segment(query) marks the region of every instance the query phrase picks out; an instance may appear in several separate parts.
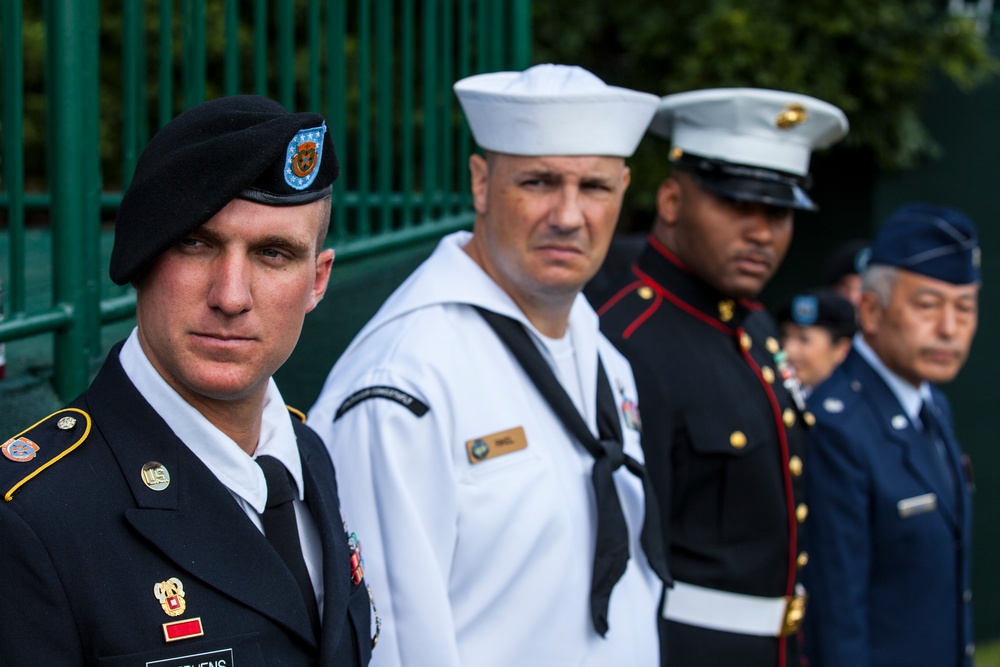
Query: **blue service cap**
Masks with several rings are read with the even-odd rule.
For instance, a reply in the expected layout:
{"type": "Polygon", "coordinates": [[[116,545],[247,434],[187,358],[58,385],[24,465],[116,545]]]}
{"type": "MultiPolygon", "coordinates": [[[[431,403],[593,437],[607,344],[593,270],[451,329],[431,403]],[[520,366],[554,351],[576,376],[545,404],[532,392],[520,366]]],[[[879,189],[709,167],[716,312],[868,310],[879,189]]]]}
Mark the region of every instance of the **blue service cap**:
{"type": "Polygon", "coordinates": [[[877,236],[867,265],[888,265],[953,284],[972,284],[980,281],[980,253],[976,229],[971,220],[959,211],[945,207],[922,204],[910,204],[901,207],[891,214],[877,236]]]}

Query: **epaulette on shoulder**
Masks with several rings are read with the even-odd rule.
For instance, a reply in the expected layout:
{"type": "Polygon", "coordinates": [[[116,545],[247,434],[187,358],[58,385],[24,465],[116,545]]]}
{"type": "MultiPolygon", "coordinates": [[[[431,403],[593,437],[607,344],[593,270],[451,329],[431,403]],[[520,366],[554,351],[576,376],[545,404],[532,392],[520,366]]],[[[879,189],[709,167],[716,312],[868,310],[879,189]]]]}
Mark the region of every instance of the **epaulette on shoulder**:
{"type": "Polygon", "coordinates": [[[92,419],[86,412],[77,408],[65,408],[46,417],[0,445],[0,488],[5,502],[10,502],[15,492],[31,480],[78,448],[91,433],[92,419]]]}
{"type": "Polygon", "coordinates": [[[662,303],[662,297],[651,287],[641,281],[636,280],[620,290],[596,309],[602,321],[602,330],[609,331],[615,335],[622,335],[627,338],[631,331],[641,325],[662,303]]]}
{"type": "Polygon", "coordinates": [[[306,421],[306,414],[299,410],[291,406],[286,404],[286,408],[290,414],[297,418],[300,422],[305,423],[306,421]]]}

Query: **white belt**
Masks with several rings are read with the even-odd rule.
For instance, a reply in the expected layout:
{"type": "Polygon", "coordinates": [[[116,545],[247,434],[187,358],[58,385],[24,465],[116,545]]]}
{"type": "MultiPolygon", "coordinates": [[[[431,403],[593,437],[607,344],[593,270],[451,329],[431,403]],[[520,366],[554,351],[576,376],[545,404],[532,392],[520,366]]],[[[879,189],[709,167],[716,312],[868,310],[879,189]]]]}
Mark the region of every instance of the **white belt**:
{"type": "Polygon", "coordinates": [[[728,592],[675,581],[673,587],[667,591],[661,613],[665,619],[704,628],[740,634],[777,637],[797,632],[805,611],[805,594],[801,585],[796,585],[796,596],[769,598],[728,592]]]}

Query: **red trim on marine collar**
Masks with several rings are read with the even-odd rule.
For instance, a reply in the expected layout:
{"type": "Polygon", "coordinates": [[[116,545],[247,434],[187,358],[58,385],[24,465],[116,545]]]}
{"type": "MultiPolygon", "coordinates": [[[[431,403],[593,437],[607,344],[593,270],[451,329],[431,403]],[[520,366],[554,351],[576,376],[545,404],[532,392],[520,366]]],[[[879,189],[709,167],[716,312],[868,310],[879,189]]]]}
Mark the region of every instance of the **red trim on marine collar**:
{"type": "Polygon", "coordinates": [[[658,283],[651,277],[636,266],[632,269],[642,280],[645,284],[649,286],[659,295],[690,315],[719,330],[728,335],[732,334],[734,330],[702,312],[681,299],[677,296],[658,283]]]}
{"type": "MultiPolygon", "coordinates": [[[[616,293],[606,302],[596,310],[598,316],[602,316],[619,301],[642,284],[642,281],[635,281],[622,288],[616,293]]],[[[633,271],[635,271],[635,266],[633,266],[633,271]]]]}
{"type": "MultiPolygon", "coordinates": [[[[661,254],[668,260],[679,268],[690,274],[694,275],[687,265],[669,249],[661,243],[651,234],[648,238],[649,243],[661,254]]],[[[739,298],[735,300],[748,310],[757,311],[764,310],[764,306],[758,301],[753,301],[746,298],[739,298]]]]}

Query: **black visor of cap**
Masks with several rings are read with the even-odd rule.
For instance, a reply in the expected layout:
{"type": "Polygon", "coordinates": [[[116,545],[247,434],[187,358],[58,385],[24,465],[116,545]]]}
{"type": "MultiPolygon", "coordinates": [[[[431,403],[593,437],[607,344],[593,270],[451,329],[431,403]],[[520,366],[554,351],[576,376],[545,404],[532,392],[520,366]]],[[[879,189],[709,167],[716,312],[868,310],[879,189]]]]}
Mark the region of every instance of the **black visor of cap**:
{"type": "Polygon", "coordinates": [[[702,187],[714,193],[730,199],[801,210],[815,211],[819,208],[805,192],[811,185],[809,177],[799,177],[794,175],[761,168],[735,164],[722,160],[685,153],[674,161],[675,166],[693,175],[702,187]]]}

